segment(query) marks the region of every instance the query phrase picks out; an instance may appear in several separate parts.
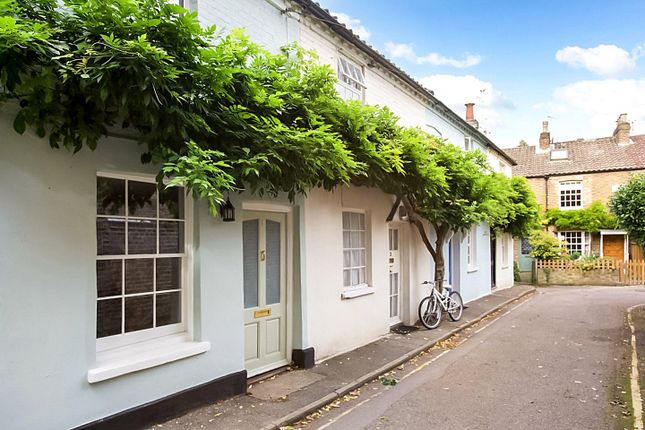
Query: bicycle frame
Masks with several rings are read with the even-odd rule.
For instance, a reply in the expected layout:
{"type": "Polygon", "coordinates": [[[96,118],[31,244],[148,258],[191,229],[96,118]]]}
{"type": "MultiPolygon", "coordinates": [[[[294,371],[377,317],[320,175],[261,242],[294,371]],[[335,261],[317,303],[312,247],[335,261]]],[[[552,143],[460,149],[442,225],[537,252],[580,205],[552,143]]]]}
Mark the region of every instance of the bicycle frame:
{"type": "Polygon", "coordinates": [[[434,299],[438,302],[441,307],[443,311],[448,312],[454,310],[455,306],[454,301],[451,307],[450,305],[450,293],[453,291],[451,287],[444,287],[444,293],[439,293],[435,287],[435,283],[430,281],[425,281],[431,286],[431,290],[430,295],[432,295],[434,299]]]}

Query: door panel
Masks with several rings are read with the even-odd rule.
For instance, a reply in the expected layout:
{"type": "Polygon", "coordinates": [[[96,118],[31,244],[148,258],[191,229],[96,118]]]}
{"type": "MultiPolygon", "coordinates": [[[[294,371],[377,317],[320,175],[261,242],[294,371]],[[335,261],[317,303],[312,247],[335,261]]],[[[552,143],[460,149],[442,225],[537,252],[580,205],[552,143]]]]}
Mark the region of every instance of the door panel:
{"type": "Polygon", "coordinates": [[[529,238],[522,238],[520,242],[520,246],[519,267],[521,272],[527,272],[532,270],[533,263],[533,259],[530,255],[532,248],[529,242],[529,238]]]}
{"type": "Polygon", "coordinates": [[[603,256],[607,258],[613,258],[623,262],[624,258],[624,235],[603,235],[603,256]]]}
{"type": "Polygon", "coordinates": [[[286,215],[281,213],[257,212],[245,212],[243,223],[244,300],[245,340],[245,365],[250,376],[264,372],[287,364],[286,337],[286,215]]]}

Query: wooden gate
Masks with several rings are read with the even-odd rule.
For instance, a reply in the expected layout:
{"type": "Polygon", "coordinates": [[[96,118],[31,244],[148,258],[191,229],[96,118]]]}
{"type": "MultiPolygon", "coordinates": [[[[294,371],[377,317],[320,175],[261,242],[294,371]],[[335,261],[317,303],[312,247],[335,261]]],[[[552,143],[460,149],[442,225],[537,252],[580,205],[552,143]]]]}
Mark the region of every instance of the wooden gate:
{"type": "Polygon", "coordinates": [[[619,275],[619,281],[624,284],[645,284],[645,260],[634,260],[632,261],[617,261],[616,265],[619,275]]]}

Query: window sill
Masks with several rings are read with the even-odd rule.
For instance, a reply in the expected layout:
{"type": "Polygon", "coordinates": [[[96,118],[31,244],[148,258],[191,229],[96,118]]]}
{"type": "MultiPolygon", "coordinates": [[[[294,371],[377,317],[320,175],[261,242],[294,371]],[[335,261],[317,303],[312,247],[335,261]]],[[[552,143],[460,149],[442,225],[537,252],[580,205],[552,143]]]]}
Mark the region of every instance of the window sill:
{"type": "Polygon", "coordinates": [[[89,370],[87,374],[88,383],[96,383],[130,373],[154,367],[206,352],[210,350],[210,342],[196,342],[187,340],[186,334],[179,334],[123,347],[98,353],[95,367],[89,370]]]}
{"type": "Polygon", "coordinates": [[[341,299],[345,300],[372,294],[374,293],[374,288],[366,285],[361,287],[350,289],[344,290],[341,294],[341,299]]]}

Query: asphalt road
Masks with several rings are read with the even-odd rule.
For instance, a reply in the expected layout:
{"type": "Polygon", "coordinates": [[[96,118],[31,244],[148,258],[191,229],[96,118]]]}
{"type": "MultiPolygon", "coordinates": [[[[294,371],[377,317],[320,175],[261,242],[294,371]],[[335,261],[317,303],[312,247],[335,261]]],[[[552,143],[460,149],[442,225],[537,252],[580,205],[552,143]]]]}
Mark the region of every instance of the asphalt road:
{"type": "Polygon", "coordinates": [[[628,393],[629,333],[625,323],[625,312],[628,307],[645,302],[645,287],[608,287],[604,288],[558,288],[540,289],[537,294],[505,314],[470,331],[470,336],[456,347],[434,354],[429,365],[414,364],[417,370],[406,376],[394,387],[383,387],[377,382],[365,387],[356,400],[342,404],[305,426],[312,429],[548,429],[623,429],[629,421],[628,393]]]}

